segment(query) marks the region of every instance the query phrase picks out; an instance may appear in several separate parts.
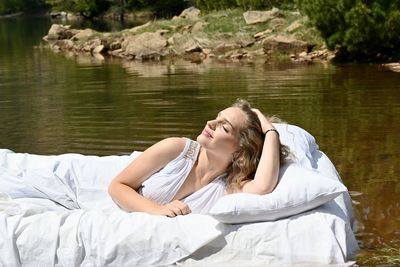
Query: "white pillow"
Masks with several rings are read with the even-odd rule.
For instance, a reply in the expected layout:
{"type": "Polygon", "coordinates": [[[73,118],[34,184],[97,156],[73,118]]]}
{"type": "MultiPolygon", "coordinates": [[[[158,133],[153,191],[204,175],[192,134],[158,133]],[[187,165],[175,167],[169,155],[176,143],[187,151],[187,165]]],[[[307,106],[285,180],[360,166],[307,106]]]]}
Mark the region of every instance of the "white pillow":
{"type": "Polygon", "coordinates": [[[288,124],[274,123],[274,127],[278,130],[280,138],[280,142],[285,145],[289,147],[291,151],[295,156],[295,161],[301,165],[307,167],[312,167],[311,165],[312,157],[312,153],[318,149],[318,145],[317,145],[314,137],[309,133],[305,130],[297,126],[288,124]]]}
{"type": "Polygon", "coordinates": [[[305,211],[315,208],[335,198],[342,193],[347,191],[347,188],[341,183],[330,178],[323,176],[316,171],[303,167],[297,164],[292,163],[282,167],[280,171],[280,180],[277,186],[273,192],[265,195],[261,195],[244,193],[239,193],[227,195],[220,198],[210,211],[210,215],[224,223],[239,223],[276,220],[282,218],[298,214],[305,211]]]}

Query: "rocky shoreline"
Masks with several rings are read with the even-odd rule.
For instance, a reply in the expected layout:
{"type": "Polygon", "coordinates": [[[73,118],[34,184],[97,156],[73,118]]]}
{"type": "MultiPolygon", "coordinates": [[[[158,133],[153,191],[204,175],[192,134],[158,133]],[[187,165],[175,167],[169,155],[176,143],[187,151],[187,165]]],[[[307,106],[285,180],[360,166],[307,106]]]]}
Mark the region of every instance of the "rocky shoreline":
{"type": "Polygon", "coordinates": [[[175,17],[163,25],[157,25],[155,21],[116,33],[101,33],[90,29],[78,30],[66,25],[53,24],[44,39],[53,51],[60,51],[77,55],[93,56],[99,59],[110,56],[125,59],[123,60],[158,61],[174,58],[181,58],[194,62],[201,62],[213,60],[235,61],[239,60],[258,61],[270,61],[278,58],[291,60],[297,62],[329,61],[334,58],[335,53],[324,48],[323,43],[314,43],[305,41],[301,34],[301,29],[306,27],[304,21],[305,19],[295,12],[287,13],[275,8],[268,11],[247,11],[242,13],[243,30],[232,32],[206,32],[211,23],[205,19],[197,8],[190,8],[183,11],[180,16],[175,17]]]}

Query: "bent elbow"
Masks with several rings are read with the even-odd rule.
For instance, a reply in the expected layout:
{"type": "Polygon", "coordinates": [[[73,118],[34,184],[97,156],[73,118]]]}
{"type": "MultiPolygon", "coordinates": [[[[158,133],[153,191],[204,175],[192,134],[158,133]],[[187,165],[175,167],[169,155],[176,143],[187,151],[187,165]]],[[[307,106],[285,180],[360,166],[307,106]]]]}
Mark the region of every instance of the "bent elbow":
{"type": "Polygon", "coordinates": [[[113,200],[114,198],[117,184],[116,186],[116,184],[113,180],[109,185],[108,188],[108,194],[110,195],[113,200]]]}
{"type": "Polygon", "coordinates": [[[272,193],[274,189],[274,187],[267,187],[265,188],[260,188],[258,193],[257,191],[257,194],[262,195],[264,195],[272,193]]]}
{"type": "Polygon", "coordinates": [[[258,190],[257,194],[262,195],[264,195],[272,193],[275,189],[277,185],[277,182],[273,183],[267,184],[264,185],[260,185],[258,188],[258,190]]]}

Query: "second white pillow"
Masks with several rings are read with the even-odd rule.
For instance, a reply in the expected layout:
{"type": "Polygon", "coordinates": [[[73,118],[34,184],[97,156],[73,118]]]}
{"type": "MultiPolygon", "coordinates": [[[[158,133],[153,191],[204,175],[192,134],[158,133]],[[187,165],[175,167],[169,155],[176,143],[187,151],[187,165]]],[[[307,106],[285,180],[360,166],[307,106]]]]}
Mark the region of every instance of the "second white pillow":
{"type": "Polygon", "coordinates": [[[224,223],[242,223],[262,221],[270,221],[298,214],[305,211],[315,208],[335,198],[342,193],[347,191],[347,188],[340,182],[324,176],[313,170],[301,166],[293,163],[282,167],[280,171],[280,180],[276,188],[272,193],[264,195],[260,195],[244,193],[239,193],[227,195],[218,200],[210,211],[210,215],[224,223]]]}

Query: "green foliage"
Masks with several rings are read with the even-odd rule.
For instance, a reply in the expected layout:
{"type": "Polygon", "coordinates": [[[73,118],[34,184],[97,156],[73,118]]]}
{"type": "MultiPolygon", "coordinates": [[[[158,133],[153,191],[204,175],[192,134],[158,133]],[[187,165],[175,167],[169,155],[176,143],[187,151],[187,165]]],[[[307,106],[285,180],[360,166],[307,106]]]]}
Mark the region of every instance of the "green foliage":
{"type": "Polygon", "coordinates": [[[52,6],[54,10],[78,13],[88,18],[97,17],[103,15],[110,10],[117,10],[122,13],[127,10],[140,10],[145,9],[153,11],[157,16],[169,17],[178,14],[186,7],[187,3],[185,0],[46,0],[46,2],[52,6]]]}
{"type": "Polygon", "coordinates": [[[220,10],[237,7],[241,8],[245,10],[264,9],[269,9],[273,7],[276,7],[284,9],[293,9],[295,5],[294,4],[294,0],[197,0],[196,3],[197,7],[205,11],[220,10]]]}
{"type": "Polygon", "coordinates": [[[96,17],[100,15],[105,13],[111,6],[115,1],[109,0],[46,0],[46,2],[52,6],[55,10],[66,11],[77,13],[85,17],[90,18],[96,17]]]}
{"type": "Polygon", "coordinates": [[[297,4],[302,11],[307,14],[312,22],[321,33],[329,49],[337,49],[342,58],[350,60],[391,60],[400,58],[400,37],[398,33],[400,29],[400,2],[395,0],[297,0],[297,4]]]}
{"type": "Polygon", "coordinates": [[[157,16],[166,17],[171,17],[182,12],[187,6],[187,1],[183,0],[127,0],[126,6],[128,10],[136,10],[145,9],[152,10],[157,16]]]}
{"type": "Polygon", "coordinates": [[[184,0],[153,0],[148,2],[150,2],[150,8],[155,12],[157,16],[166,17],[171,17],[174,15],[180,14],[187,6],[187,2],[184,0]]]}
{"type": "Polygon", "coordinates": [[[196,6],[200,9],[206,11],[216,10],[220,10],[237,7],[236,0],[214,0],[216,1],[210,0],[196,0],[196,6]]]}

